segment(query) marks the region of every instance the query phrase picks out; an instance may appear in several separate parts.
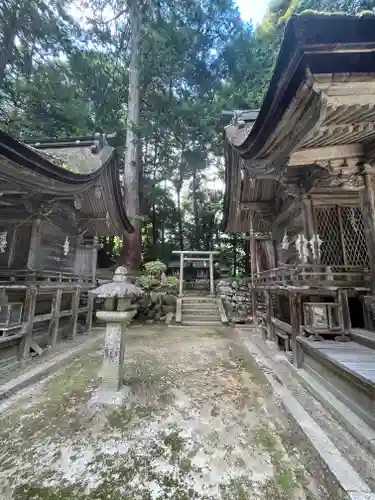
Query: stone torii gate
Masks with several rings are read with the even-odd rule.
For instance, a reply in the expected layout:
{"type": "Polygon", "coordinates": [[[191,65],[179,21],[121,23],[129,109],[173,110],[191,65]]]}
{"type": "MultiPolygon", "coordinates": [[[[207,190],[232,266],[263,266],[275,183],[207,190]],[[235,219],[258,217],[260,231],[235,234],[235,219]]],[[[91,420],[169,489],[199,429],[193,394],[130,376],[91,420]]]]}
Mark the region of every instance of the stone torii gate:
{"type": "Polygon", "coordinates": [[[180,255],[180,273],[179,280],[180,278],[179,287],[179,296],[182,297],[183,295],[183,281],[184,261],[196,261],[209,260],[209,267],[210,289],[210,295],[214,295],[215,292],[214,287],[214,275],[213,260],[213,256],[220,253],[217,251],[174,251],[171,253],[180,255]]]}

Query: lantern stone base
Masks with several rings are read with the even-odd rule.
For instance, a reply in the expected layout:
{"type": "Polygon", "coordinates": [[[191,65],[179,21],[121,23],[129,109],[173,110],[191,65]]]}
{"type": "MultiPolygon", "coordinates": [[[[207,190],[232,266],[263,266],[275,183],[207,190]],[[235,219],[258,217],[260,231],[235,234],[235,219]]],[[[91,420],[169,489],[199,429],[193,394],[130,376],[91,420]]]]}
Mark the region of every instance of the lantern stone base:
{"type": "Polygon", "coordinates": [[[104,345],[104,357],[101,372],[102,386],[102,390],[109,393],[119,391],[123,385],[124,373],[124,363],[126,340],[126,326],[136,314],[136,309],[132,309],[127,311],[97,311],[97,318],[106,322],[106,329],[104,345]]]}

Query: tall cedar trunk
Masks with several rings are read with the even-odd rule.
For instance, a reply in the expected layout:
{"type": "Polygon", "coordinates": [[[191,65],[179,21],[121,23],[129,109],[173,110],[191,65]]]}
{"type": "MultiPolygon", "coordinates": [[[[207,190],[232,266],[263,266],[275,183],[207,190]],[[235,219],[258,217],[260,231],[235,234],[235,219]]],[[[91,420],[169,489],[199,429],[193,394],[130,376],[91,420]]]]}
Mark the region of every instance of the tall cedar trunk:
{"type": "Polygon", "coordinates": [[[15,27],[10,24],[7,28],[3,34],[3,42],[2,47],[0,51],[0,90],[4,85],[4,81],[7,64],[11,62],[13,58],[14,43],[17,31],[15,27]]]}
{"type": "Polygon", "coordinates": [[[184,250],[183,233],[182,219],[181,206],[181,189],[180,187],[177,191],[177,203],[178,217],[179,237],[180,250],[182,251],[184,250]]]}
{"type": "Polygon", "coordinates": [[[127,214],[135,228],[135,232],[131,234],[125,234],[123,239],[124,245],[123,251],[121,257],[121,263],[125,265],[130,271],[135,271],[139,270],[141,263],[141,242],[140,221],[136,219],[140,214],[139,191],[140,180],[139,169],[139,139],[138,134],[140,115],[140,52],[141,26],[140,13],[137,0],[130,0],[131,52],[129,70],[128,125],[127,123],[126,144],[125,162],[124,171],[124,186],[125,206],[127,214]]]}
{"type": "Polygon", "coordinates": [[[237,272],[237,237],[238,236],[234,235],[232,241],[233,259],[233,276],[236,276],[237,272]]]}

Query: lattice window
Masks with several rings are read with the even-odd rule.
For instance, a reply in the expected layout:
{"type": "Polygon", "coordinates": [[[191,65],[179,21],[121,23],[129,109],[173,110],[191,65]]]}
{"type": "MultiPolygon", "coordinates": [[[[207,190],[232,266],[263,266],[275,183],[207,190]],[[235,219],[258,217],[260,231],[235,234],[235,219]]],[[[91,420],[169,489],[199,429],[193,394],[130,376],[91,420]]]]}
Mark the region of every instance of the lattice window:
{"type": "Polygon", "coordinates": [[[345,265],[342,246],[339,215],[337,206],[330,206],[332,207],[316,208],[315,211],[315,216],[317,232],[322,240],[320,260],[321,264],[328,265],[345,265]]]}
{"type": "Polygon", "coordinates": [[[317,232],[322,240],[320,260],[321,264],[333,266],[336,265],[340,266],[342,265],[367,267],[369,265],[368,254],[364,231],[363,217],[359,207],[348,207],[331,206],[331,207],[315,208],[315,217],[317,232]]]}
{"type": "Polygon", "coordinates": [[[14,241],[12,243],[12,256],[9,265],[10,269],[22,269],[26,268],[29,253],[31,234],[32,228],[31,224],[25,224],[16,228],[14,237],[14,241]]]}
{"type": "Polygon", "coordinates": [[[342,224],[346,264],[349,265],[369,267],[369,260],[365,236],[363,219],[361,211],[359,207],[340,207],[341,215],[341,220],[342,224]]]}
{"type": "Polygon", "coordinates": [[[64,252],[64,245],[65,239],[68,234],[53,224],[47,222],[43,222],[42,229],[41,241],[36,253],[35,267],[38,269],[42,269],[48,271],[55,271],[67,273],[73,273],[74,258],[76,243],[76,238],[69,236],[69,250],[66,256],[64,252]]]}

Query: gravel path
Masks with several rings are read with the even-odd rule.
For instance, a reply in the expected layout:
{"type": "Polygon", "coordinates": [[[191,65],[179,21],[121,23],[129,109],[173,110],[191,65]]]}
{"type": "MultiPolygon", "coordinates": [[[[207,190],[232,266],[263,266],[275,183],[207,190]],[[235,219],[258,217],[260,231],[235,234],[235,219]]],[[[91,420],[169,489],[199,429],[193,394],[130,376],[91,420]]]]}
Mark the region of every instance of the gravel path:
{"type": "Polygon", "coordinates": [[[3,407],[0,416],[0,499],[96,500],[207,499],[240,500],[337,499],[323,487],[321,478],[304,466],[306,458],[297,440],[293,438],[286,418],[278,404],[267,391],[231,354],[231,343],[221,332],[153,327],[149,329],[136,328],[130,331],[127,360],[125,405],[119,408],[100,408],[93,402],[100,383],[98,376],[102,359],[101,345],[97,345],[63,370],[17,396],[3,407]]]}

